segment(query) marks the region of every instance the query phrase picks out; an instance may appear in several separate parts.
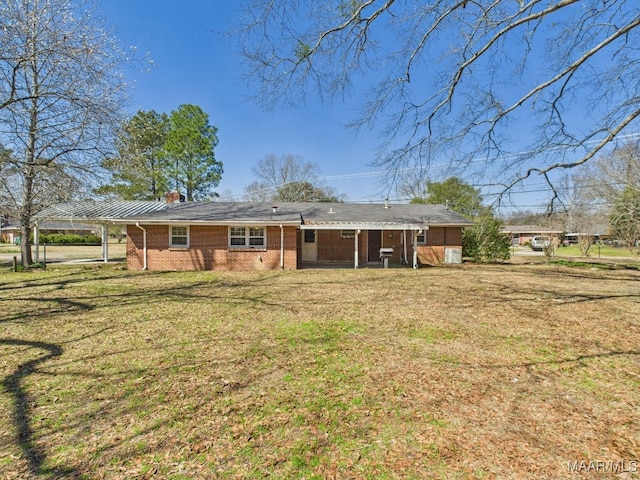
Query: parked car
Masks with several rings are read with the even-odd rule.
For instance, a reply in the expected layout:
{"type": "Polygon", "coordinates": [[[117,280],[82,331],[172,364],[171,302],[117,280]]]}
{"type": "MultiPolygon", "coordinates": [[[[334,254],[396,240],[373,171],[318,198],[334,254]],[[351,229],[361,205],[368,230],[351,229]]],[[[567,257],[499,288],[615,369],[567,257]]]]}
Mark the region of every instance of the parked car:
{"type": "Polygon", "coordinates": [[[543,251],[544,248],[549,247],[550,243],[550,237],[546,236],[534,236],[531,242],[531,246],[532,250],[537,251],[543,251]]]}

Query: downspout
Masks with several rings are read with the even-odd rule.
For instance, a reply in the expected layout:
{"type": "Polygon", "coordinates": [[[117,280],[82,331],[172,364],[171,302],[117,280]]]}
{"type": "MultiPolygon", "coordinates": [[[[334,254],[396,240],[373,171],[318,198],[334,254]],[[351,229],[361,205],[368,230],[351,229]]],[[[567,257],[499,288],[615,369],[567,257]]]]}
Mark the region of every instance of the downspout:
{"type": "Polygon", "coordinates": [[[416,269],[418,268],[417,245],[417,240],[418,234],[422,232],[422,230],[414,230],[413,233],[413,268],[416,269]]]}
{"type": "Polygon", "coordinates": [[[147,261],[147,233],[146,229],[141,226],[140,226],[139,222],[136,222],[136,227],[137,227],[143,231],[143,266],[142,270],[147,270],[148,266],[147,261]]]}
{"type": "Polygon", "coordinates": [[[284,231],[283,226],[284,225],[280,224],[281,235],[280,242],[281,246],[280,259],[280,266],[281,270],[284,270],[284,231]]]}
{"type": "Polygon", "coordinates": [[[404,253],[403,259],[405,264],[408,264],[407,249],[407,244],[406,229],[403,229],[403,255],[404,253]]]}

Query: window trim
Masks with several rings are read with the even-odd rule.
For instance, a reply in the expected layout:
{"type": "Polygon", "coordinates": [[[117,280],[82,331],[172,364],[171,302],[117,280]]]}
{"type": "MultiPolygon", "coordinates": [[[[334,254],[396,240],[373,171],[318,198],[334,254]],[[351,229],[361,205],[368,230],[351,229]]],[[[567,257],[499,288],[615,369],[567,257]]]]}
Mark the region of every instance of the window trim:
{"type": "Polygon", "coordinates": [[[170,225],[169,232],[169,247],[177,249],[184,249],[189,248],[190,244],[190,225],[170,225]],[[186,235],[174,235],[173,228],[186,228],[186,235]],[[173,242],[175,237],[183,238],[181,237],[186,237],[186,244],[178,244],[173,242]]]}
{"type": "Polygon", "coordinates": [[[267,250],[267,227],[254,225],[249,226],[243,225],[229,225],[228,230],[228,250],[267,250]],[[245,234],[241,237],[240,235],[232,235],[233,229],[243,229],[245,234]],[[236,244],[232,244],[232,238],[238,239],[243,237],[244,241],[243,245],[236,244]],[[253,240],[262,238],[262,244],[252,244],[253,240]],[[254,230],[262,230],[262,235],[256,235],[254,230]]]}

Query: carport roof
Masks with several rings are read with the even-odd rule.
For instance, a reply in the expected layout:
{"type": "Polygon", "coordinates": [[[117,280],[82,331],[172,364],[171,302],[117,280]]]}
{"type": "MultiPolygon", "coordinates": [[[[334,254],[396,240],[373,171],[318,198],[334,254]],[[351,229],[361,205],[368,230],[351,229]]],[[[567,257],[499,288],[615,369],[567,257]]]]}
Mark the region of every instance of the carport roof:
{"type": "Polygon", "coordinates": [[[81,202],[71,202],[58,204],[45,208],[34,216],[38,220],[65,221],[71,222],[75,221],[96,222],[100,223],[105,222],[112,222],[115,220],[129,217],[134,215],[167,209],[170,205],[164,202],[148,201],[85,201],[81,202]]]}

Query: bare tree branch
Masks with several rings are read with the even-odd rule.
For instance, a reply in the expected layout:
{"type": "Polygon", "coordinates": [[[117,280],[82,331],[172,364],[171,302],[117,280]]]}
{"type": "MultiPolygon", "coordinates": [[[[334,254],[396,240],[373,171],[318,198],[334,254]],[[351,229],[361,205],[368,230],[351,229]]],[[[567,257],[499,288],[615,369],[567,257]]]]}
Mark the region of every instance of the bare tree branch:
{"type": "Polygon", "coordinates": [[[91,13],[91,4],[85,1],[57,0],[7,0],[0,5],[0,143],[12,150],[12,170],[6,180],[17,193],[12,200],[20,219],[22,246],[22,264],[31,264],[31,251],[28,244],[33,215],[46,204],[79,192],[83,182],[100,173],[100,162],[108,152],[113,151],[112,132],[122,117],[120,113],[124,104],[126,86],[120,70],[126,58],[108,31],[91,13]]]}
{"type": "Polygon", "coordinates": [[[269,108],[281,102],[295,104],[304,102],[306,96],[316,92],[321,100],[352,94],[354,99],[364,99],[362,113],[350,126],[375,129],[381,138],[379,152],[370,163],[388,169],[387,187],[391,188],[408,168],[426,172],[434,161],[447,161],[453,173],[485,174],[505,185],[506,191],[536,175],[552,185],[558,180],[555,171],[580,167],[617,142],[623,135],[639,133],[640,8],[634,0],[528,0],[494,0],[487,2],[468,0],[446,0],[397,2],[381,0],[330,0],[326,2],[300,2],[293,0],[249,0],[249,19],[238,31],[249,78],[258,87],[260,100],[269,108]]]}

